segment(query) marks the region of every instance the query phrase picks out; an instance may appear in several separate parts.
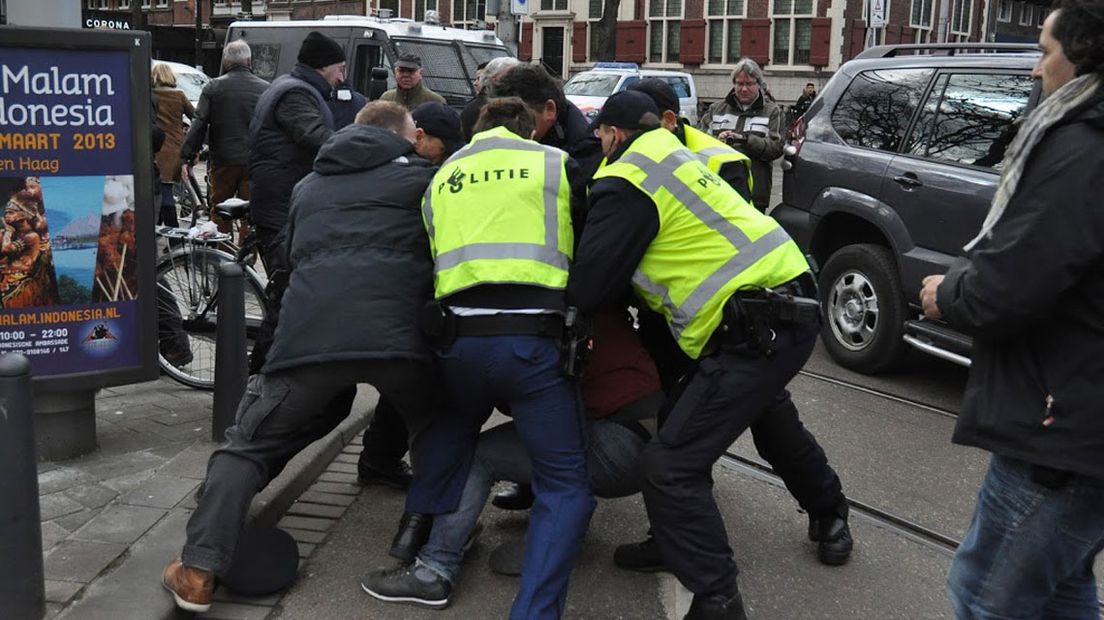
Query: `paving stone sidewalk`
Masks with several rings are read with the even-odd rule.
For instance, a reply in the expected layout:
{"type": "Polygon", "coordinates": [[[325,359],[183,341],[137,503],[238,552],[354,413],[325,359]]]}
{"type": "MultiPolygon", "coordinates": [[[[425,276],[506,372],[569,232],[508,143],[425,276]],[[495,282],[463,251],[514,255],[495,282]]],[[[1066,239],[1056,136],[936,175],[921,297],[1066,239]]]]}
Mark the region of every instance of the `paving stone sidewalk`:
{"type": "MultiPolygon", "coordinates": [[[[159,589],[160,570],[171,555],[180,551],[187,517],[195,505],[193,495],[205,473],[207,459],[218,444],[210,440],[212,393],[188,388],[163,377],[157,381],[100,390],[96,397],[97,451],[73,460],[39,463],[38,475],[48,618],[155,618],[171,612],[171,600],[159,589]]],[[[364,427],[373,411],[378,394],[368,386],[361,386],[351,414],[341,427],[300,454],[254,502],[250,518],[274,524],[303,492],[364,427]]],[[[303,503],[312,507],[291,509],[290,515],[309,520],[333,512],[325,507],[351,498],[355,474],[314,490],[325,494],[303,503]],[[347,491],[333,497],[336,487],[347,491]]],[[[221,595],[209,618],[264,618],[276,597],[248,600],[221,595]]],[[[302,553],[309,553],[312,544],[299,535],[302,553]]]]}

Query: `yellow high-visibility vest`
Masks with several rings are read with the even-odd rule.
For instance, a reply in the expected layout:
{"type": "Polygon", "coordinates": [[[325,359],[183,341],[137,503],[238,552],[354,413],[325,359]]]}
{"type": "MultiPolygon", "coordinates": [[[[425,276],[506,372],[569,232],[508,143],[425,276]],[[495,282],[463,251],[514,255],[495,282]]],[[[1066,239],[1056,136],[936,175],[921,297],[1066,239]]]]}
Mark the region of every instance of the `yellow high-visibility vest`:
{"type": "Polygon", "coordinates": [[[658,233],[649,245],[631,280],[634,288],[650,308],[663,314],[679,346],[692,358],[697,359],[721,320],[724,303],[738,290],[750,287],[770,288],[792,280],[810,268],[797,245],[774,219],[762,214],[708,168],[699,157],[683,146],[671,132],[661,128],[639,135],[619,158],[596,172],[595,178],[622,177],[650,197],[655,203],[660,223],[658,233]]]}
{"type": "Polygon", "coordinates": [[[700,157],[714,174],[718,174],[723,165],[730,162],[742,162],[747,171],[748,187],[749,192],[754,189],[752,170],[752,162],[748,156],[714,137],[708,134],[688,125],[684,125],[685,146],[700,157]]]}
{"type": "Polygon", "coordinates": [[[561,290],[566,286],[574,239],[570,213],[570,189],[565,166],[567,156],[563,151],[522,138],[502,126],[475,135],[470,143],[447,160],[438,171],[423,198],[422,211],[435,265],[435,296],[439,299],[471,287],[483,284],[523,284],[561,290]]]}

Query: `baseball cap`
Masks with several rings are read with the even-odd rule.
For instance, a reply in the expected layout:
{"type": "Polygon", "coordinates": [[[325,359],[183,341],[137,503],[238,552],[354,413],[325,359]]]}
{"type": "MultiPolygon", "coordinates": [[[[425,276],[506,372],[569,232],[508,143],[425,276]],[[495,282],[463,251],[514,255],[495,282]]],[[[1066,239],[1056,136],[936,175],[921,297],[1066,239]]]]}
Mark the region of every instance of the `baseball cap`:
{"type": "Polygon", "coordinates": [[[629,90],[642,92],[651,98],[661,113],[667,111],[671,111],[678,115],[681,109],[679,98],[670,84],[663,80],[658,78],[647,78],[636,81],[627,88],[629,90]]]}
{"type": "Polygon", "coordinates": [[[624,129],[650,129],[659,126],[659,111],[654,101],[646,94],[632,90],[627,90],[615,94],[609,97],[591,125],[591,129],[596,129],[601,125],[615,126],[624,129]]]}
{"type": "Polygon", "coordinates": [[[419,69],[422,65],[420,57],[411,53],[400,53],[398,56],[396,61],[393,66],[396,68],[419,69]]]}
{"type": "Polygon", "coordinates": [[[460,149],[464,144],[461,134],[461,121],[460,116],[453,108],[438,102],[426,102],[416,107],[411,114],[416,126],[424,131],[428,135],[441,139],[450,153],[460,149]]]}

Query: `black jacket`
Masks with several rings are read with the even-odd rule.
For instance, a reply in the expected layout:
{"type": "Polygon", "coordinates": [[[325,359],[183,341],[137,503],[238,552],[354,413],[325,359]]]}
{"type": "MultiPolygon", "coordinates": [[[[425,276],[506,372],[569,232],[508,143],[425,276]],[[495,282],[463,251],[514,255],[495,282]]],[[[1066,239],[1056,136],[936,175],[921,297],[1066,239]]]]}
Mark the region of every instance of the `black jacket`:
{"type": "Polygon", "coordinates": [[[294,188],[285,236],[291,273],[273,343],[264,371],[269,372],[317,362],[374,359],[430,360],[430,351],[421,334],[418,319],[423,306],[433,295],[433,266],[420,208],[421,198],[436,168],[414,155],[412,143],[385,129],[354,124],[335,133],[319,152],[313,171],[294,188]]]}
{"type": "Polygon", "coordinates": [[[733,90],[724,99],[713,104],[699,122],[699,128],[715,136],[723,131],[728,130],[743,134],[747,141],[733,146],[748,156],[752,162],[753,200],[757,208],[764,212],[769,205],[773,180],[773,162],[781,156],[785,144],[783,136],[784,128],[781,108],[761,91],[760,95],[745,111],[739,103],[733,90]]]}
{"type": "Polygon", "coordinates": [[[269,86],[268,82],[256,76],[246,66],[234,65],[225,74],[208,83],[203,89],[196,109],[196,113],[181,149],[181,160],[190,163],[201,147],[205,136],[209,129],[210,161],[213,166],[247,165],[249,161],[248,136],[249,125],[257,103],[263,93],[269,86]]]}
{"type": "Polygon", "coordinates": [[[938,290],[937,304],[950,324],[974,336],[973,363],[953,441],[1036,464],[1104,479],[1104,213],[1096,184],[1104,177],[1104,92],[1102,88],[1092,104],[1061,126],[1051,129],[1030,155],[1018,187],[1005,212],[989,236],[950,269],[938,290]]]}
{"type": "Polygon", "coordinates": [[[332,89],[329,83],[316,71],[304,65],[296,65],[291,73],[277,78],[258,102],[250,126],[250,154],[249,173],[252,219],[257,226],[273,230],[282,228],[286,220],[288,199],[295,184],[310,172],[319,149],[332,135],[334,128],[333,116],[328,104],[332,89]]]}
{"type": "Polygon", "coordinates": [[[603,157],[600,141],[595,136],[582,112],[570,101],[558,114],[556,123],[540,141],[541,144],[557,147],[566,152],[576,161],[583,176],[589,180],[597,170],[603,157]]]}

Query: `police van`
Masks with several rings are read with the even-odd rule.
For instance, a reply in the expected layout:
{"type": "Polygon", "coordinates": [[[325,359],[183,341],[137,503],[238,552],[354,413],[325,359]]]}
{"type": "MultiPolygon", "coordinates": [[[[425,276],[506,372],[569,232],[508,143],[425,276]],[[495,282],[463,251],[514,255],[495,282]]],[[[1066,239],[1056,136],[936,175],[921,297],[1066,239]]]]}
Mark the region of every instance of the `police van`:
{"type": "Polygon", "coordinates": [[[321,20],[252,22],[233,22],[228,29],[226,42],[242,39],[250,45],[252,52],[252,67],[255,74],[269,81],[293,70],[301,41],[312,31],[317,31],[335,40],[345,48],[347,61],[346,80],[354,89],[371,98],[372,68],[386,69],[388,89],[395,86],[391,65],[399,53],[413,53],[422,59],[424,84],[445,98],[450,105],[462,106],[474,96],[473,82],[478,65],[497,57],[512,55],[491,31],[467,30],[442,26],[436,23],[435,12],[427,10],[427,22],[417,22],[407,19],[349,15],[331,15],[321,20]]]}

